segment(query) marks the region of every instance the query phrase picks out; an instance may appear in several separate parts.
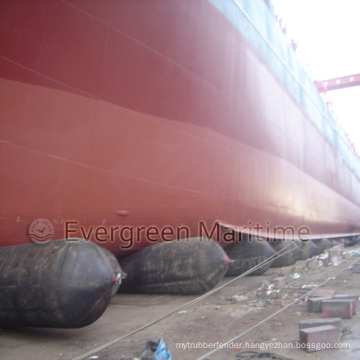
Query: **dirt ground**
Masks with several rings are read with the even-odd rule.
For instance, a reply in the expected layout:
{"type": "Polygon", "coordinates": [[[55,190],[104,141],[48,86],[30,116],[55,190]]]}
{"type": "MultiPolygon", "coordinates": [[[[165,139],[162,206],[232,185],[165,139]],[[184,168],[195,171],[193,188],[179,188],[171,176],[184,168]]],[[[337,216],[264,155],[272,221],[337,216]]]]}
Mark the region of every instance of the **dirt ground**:
{"type": "MultiPolygon", "coordinates": [[[[211,360],[235,360],[238,353],[242,351],[271,352],[291,360],[343,359],[354,360],[360,358],[360,328],[359,313],[349,320],[342,320],[343,329],[340,345],[348,348],[323,350],[309,353],[303,349],[294,348],[299,342],[298,320],[322,318],[320,313],[309,313],[307,309],[306,296],[293,305],[286,307],[315,287],[328,279],[330,280],[320,288],[335,290],[337,294],[360,294],[360,274],[354,273],[348,268],[353,261],[360,258],[360,247],[346,249],[342,262],[336,266],[320,266],[318,261],[299,261],[293,266],[281,268],[271,268],[262,276],[249,276],[236,280],[215,293],[188,307],[179,309],[183,305],[196,298],[196,296],[148,295],[134,294],[119,294],[114,297],[109,307],[100,319],[86,328],[70,330],[25,328],[0,330],[0,360],[47,360],[51,359],[66,360],[74,359],[109,360],[131,360],[138,359],[147,340],[157,341],[162,337],[171,353],[173,359],[192,360],[201,358],[214,349],[219,351],[205,358],[211,360]],[[136,329],[155,320],[174,310],[174,314],[138,332],[119,341],[115,341],[136,329]],[[225,348],[221,348],[223,344],[241,334],[243,335],[225,348]],[[274,314],[272,318],[255,327],[259,323],[274,314]],[[253,327],[253,330],[243,333],[253,327]]],[[[225,278],[219,286],[226,283],[233,278],[225,278]]]]}

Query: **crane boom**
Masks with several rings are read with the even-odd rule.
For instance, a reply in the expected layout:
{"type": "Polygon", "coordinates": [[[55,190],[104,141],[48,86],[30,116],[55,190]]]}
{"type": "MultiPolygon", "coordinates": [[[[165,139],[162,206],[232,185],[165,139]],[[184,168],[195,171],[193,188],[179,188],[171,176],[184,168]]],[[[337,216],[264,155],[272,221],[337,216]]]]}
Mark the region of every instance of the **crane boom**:
{"type": "Polygon", "coordinates": [[[314,81],[314,83],[317,88],[319,92],[323,92],[340,89],[349,87],[358,86],[360,85],[360,74],[355,74],[357,75],[352,75],[320,81],[314,81]]]}

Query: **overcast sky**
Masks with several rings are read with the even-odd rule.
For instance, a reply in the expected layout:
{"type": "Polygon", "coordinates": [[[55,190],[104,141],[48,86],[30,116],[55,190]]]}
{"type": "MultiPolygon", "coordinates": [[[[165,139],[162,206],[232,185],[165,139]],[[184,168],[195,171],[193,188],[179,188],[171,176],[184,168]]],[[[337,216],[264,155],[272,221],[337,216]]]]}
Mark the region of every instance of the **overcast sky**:
{"type": "MultiPolygon", "coordinates": [[[[347,75],[360,74],[360,0],[272,0],[277,14],[282,18],[288,33],[296,40],[302,61],[307,63],[315,80],[323,80],[347,75]]],[[[350,138],[360,154],[360,86],[328,92],[327,95],[331,100],[338,119],[349,134],[350,138]]]]}

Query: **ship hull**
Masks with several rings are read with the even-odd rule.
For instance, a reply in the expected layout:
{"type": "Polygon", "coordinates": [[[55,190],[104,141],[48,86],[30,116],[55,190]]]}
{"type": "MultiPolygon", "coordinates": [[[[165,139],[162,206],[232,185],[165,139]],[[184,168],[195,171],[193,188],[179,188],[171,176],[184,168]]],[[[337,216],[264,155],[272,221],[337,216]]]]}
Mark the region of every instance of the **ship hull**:
{"type": "Polygon", "coordinates": [[[55,230],[51,238],[85,237],[119,255],[162,241],[183,237],[206,236],[215,237],[225,246],[224,227],[267,237],[317,238],[354,235],[359,233],[360,207],[359,178],[344,161],[342,155],[316,126],[285,86],[273,73],[249,41],[211,1],[186,2],[157,0],[149,2],[127,1],[105,1],[99,4],[82,1],[52,1],[37,8],[32,1],[4,1],[1,5],[1,29],[4,39],[1,49],[0,86],[1,98],[1,222],[0,245],[7,246],[32,242],[28,232],[32,222],[40,218],[49,220],[55,230]]]}

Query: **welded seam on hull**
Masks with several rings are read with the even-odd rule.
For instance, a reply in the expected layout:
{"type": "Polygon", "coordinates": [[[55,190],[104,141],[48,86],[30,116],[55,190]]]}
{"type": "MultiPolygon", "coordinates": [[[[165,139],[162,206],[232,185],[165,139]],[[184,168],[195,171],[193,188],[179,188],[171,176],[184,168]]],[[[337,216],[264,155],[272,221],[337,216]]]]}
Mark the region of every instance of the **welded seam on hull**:
{"type": "Polygon", "coordinates": [[[91,98],[96,99],[96,96],[92,95],[92,94],[62,82],[46,75],[38,72],[28,67],[10,59],[1,55],[0,54],[0,59],[1,59],[19,67],[36,75],[40,77],[55,83],[62,86],[70,89],[76,93],[79,93],[86,96],[91,98]]]}
{"type": "MultiPolygon", "coordinates": [[[[261,32],[237,0],[231,0],[243,15],[257,33],[273,53],[283,66],[291,77],[292,77],[299,86],[321,116],[327,120],[327,122],[335,132],[341,140],[346,149],[346,153],[351,154],[352,159],[350,160],[344,153],[340,153],[346,161],[353,172],[360,180],[360,174],[359,167],[351,160],[359,161],[358,157],[355,155],[347,141],[336,126],[336,124],[333,119],[330,113],[326,113],[320,107],[318,102],[315,102],[311,95],[294,74],[286,63],[272,45],[261,32]],[[330,118],[333,121],[329,121],[330,118]]],[[[311,115],[307,112],[305,107],[301,106],[307,114],[307,115],[312,122],[319,130],[324,137],[328,139],[335,148],[339,150],[339,146],[336,143],[336,139],[330,139],[316,121],[312,119],[311,115]]],[[[226,13],[216,4],[216,0],[209,0],[221,12],[233,23],[226,13]]],[[[292,93],[291,89],[287,85],[277,74],[276,76],[287,88],[290,93],[292,93]]],[[[301,104],[295,95],[294,97],[298,103],[301,104]]],[[[236,24],[234,24],[237,28],[236,24]]]]}
{"type": "Polygon", "coordinates": [[[210,196],[218,198],[228,199],[240,201],[244,204],[251,205],[251,202],[246,202],[242,199],[238,199],[230,196],[225,196],[223,195],[200,191],[175,186],[162,183],[156,182],[133,176],[128,175],[105,169],[93,166],[64,158],[63,157],[47,153],[37,150],[28,148],[24,146],[8,142],[4,140],[0,140],[0,144],[2,143],[7,145],[12,146],[39,154],[72,164],[91,169],[122,177],[142,182],[153,185],[159,186],[176,190],[188,192],[196,194],[210,196]]]}
{"type": "MultiPolygon", "coordinates": [[[[306,95],[322,116],[328,119],[329,117],[332,118],[330,113],[327,114],[320,108],[318,103],[314,101],[308,90],[304,87],[300,81],[294,74],[287,64],[272,45],[261,32],[251,19],[249,16],[241,6],[237,0],[232,0],[239,9],[243,14],[259,35],[268,46],[284,67],[301,88],[306,95]]],[[[349,144],[343,136],[338,130],[338,129],[332,121],[327,121],[333,129],[340,137],[344,144],[349,148],[349,144]]],[[[319,128],[322,134],[327,137],[325,133],[319,128]]],[[[313,123],[316,124],[314,120],[313,123]]],[[[356,171],[354,172],[358,175],[356,171]]],[[[351,168],[353,168],[351,164],[351,168]]]]}
{"type": "MultiPolygon", "coordinates": [[[[115,27],[107,23],[87,12],[79,8],[75,5],[70,3],[66,0],[61,0],[62,2],[88,16],[102,24],[106,26],[107,28],[112,30],[118,34],[123,36],[128,39],[141,46],[156,55],[170,62],[186,72],[197,78],[200,78],[210,86],[216,88],[222,92],[222,89],[218,87],[211,82],[207,79],[201,76],[185,66],[171,58],[150,47],[144,43],[129,35],[119,30],[115,27]]],[[[111,8],[110,11],[111,14],[111,8]]]]}
{"type": "MultiPolygon", "coordinates": [[[[330,113],[327,114],[320,108],[318,103],[314,101],[311,95],[294,74],[287,64],[272,45],[266,38],[254,23],[246,12],[237,0],[231,0],[241,12],[254,29],[274,54],[290,75],[300,87],[314,106],[321,116],[327,119],[332,118],[330,113]]],[[[62,0],[62,2],[75,9],[103,24],[117,33],[135,42],[153,53],[158,55],[174,64],[180,68],[190,73],[194,76],[198,77],[200,76],[172,59],[165,56],[154,49],[149,47],[145,44],[130,36],[120,31],[116,28],[91,14],[77,7],[73,4],[66,0],[62,0]]],[[[344,137],[338,130],[335,123],[329,121],[327,122],[339,137],[354,159],[358,160],[344,137]]],[[[348,159],[348,156],[342,156],[347,160],[348,164],[355,174],[360,178],[360,174],[357,167],[348,159]]],[[[329,139],[333,146],[337,148],[336,142],[329,138],[319,125],[313,120],[312,121],[324,136],[329,139]]],[[[204,78],[200,77],[212,86],[215,86],[204,78]]],[[[210,2],[214,4],[214,0],[209,0],[210,2]]],[[[110,7],[109,16],[111,15],[111,9],[110,7]]],[[[311,119],[310,113],[309,118],[311,119]]]]}
{"type": "MultiPolygon", "coordinates": [[[[48,153],[38,150],[29,148],[22,145],[17,144],[4,140],[0,139],[0,143],[10,146],[29,151],[58,160],[62,161],[82,167],[87,168],[121,177],[138,181],[152,185],[158,186],[162,187],[195,194],[202,195],[210,196],[216,198],[227,199],[239,201],[243,205],[252,207],[253,203],[240,198],[207,192],[180,187],[163,183],[157,182],[134,176],[128,175],[118,172],[106,169],[101,168],[65,158],[60,156],[48,153]]],[[[343,195],[329,188],[328,188],[347,202],[353,205],[355,204],[343,195]]],[[[322,184],[321,182],[318,183],[322,184]]]]}

